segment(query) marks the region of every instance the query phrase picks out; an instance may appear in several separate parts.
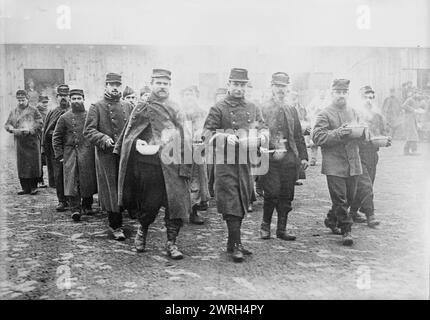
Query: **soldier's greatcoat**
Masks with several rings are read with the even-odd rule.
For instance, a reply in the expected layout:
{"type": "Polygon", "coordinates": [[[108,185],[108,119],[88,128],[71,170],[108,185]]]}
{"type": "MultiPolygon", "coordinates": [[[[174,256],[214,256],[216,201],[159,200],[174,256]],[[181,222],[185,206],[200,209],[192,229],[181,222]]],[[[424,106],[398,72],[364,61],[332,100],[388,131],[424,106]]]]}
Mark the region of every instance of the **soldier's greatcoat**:
{"type": "Polygon", "coordinates": [[[40,178],[41,174],[41,158],[40,139],[42,124],[42,116],[35,107],[29,105],[24,108],[17,107],[10,112],[8,119],[5,124],[5,128],[12,127],[15,129],[22,129],[29,130],[31,134],[25,135],[14,135],[16,150],[18,177],[22,179],[40,178]]]}
{"type": "MultiPolygon", "coordinates": [[[[184,141],[183,136],[183,118],[179,112],[176,104],[169,100],[161,101],[152,95],[147,102],[139,102],[133,111],[124,129],[115,146],[114,153],[120,156],[118,184],[118,195],[119,205],[126,205],[130,196],[128,192],[132,193],[135,191],[125,187],[128,183],[132,183],[133,177],[127,175],[133,172],[127,168],[131,166],[130,159],[135,151],[136,140],[143,135],[150,137],[149,141],[144,140],[149,144],[161,144],[160,152],[155,156],[161,161],[156,162],[160,164],[163,173],[169,213],[169,219],[186,219],[189,215],[191,208],[189,191],[187,181],[191,175],[191,164],[184,163],[183,159],[181,163],[166,163],[160,155],[167,150],[173,150],[173,143],[184,146],[186,144],[191,155],[191,135],[188,141],[184,141]],[[169,142],[163,143],[159,138],[165,134],[169,130],[178,140],[170,140],[169,142]]],[[[183,151],[178,155],[183,158],[183,151]]]]}
{"type": "Polygon", "coordinates": [[[102,210],[110,212],[121,212],[118,203],[118,170],[119,160],[117,155],[113,153],[113,147],[105,149],[105,142],[110,138],[117,142],[124,126],[128,119],[133,107],[129,103],[122,101],[115,101],[105,98],[90,106],[84,127],[84,137],[90,141],[96,148],[95,157],[98,191],[98,195],[102,210]]]}
{"type": "Polygon", "coordinates": [[[70,196],[90,197],[97,192],[97,184],[95,170],[95,151],[94,147],[83,135],[83,129],[87,113],[85,110],[77,112],[70,110],[59,118],[53,134],[53,147],[56,158],[63,157],[64,187],[64,195],[70,196]]]}
{"type": "MultiPolygon", "coordinates": [[[[220,165],[216,159],[215,170],[215,194],[218,212],[224,215],[232,215],[240,217],[244,217],[250,202],[251,193],[253,187],[251,183],[251,169],[250,162],[244,164],[240,164],[237,156],[233,164],[228,164],[227,159],[220,165]]],[[[204,125],[205,133],[205,141],[208,141],[213,134],[219,129],[228,130],[232,133],[240,129],[244,130],[253,129],[257,129],[260,133],[266,129],[260,109],[253,103],[244,99],[236,99],[227,94],[226,98],[218,102],[211,108],[204,125]]],[[[239,151],[239,147],[235,147],[236,155],[239,151]]],[[[227,142],[223,148],[227,149],[227,142]]]]}

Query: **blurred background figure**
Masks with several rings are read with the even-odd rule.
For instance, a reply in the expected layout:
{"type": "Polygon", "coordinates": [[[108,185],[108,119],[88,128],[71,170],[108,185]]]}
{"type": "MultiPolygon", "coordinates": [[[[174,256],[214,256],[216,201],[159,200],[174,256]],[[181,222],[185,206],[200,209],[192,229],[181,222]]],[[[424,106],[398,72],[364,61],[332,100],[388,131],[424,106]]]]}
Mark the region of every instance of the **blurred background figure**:
{"type": "MultiPolygon", "coordinates": [[[[314,126],[316,117],[324,108],[328,104],[327,97],[327,90],[321,89],[315,97],[311,101],[308,108],[310,124],[311,128],[314,126]]],[[[309,141],[309,146],[311,150],[311,154],[309,166],[315,166],[317,163],[317,159],[319,146],[315,145],[311,139],[309,141]]]]}
{"type": "Polygon", "coordinates": [[[151,94],[151,91],[150,87],[145,85],[140,91],[140,101],[145,102],[146,102],[151,94]]]}
{"type": "Polygon", "coordinates": [[[417,118],[417,114],[424,111],[423,109],[420,109],[420,98],[418,94],[418,90],[414,87],[408,94],[409,96],[403,104],[402,108],[404,112],[405,141],[404,150],[404,155],[419,155],[417,152],[417,144],[419,140],[417,118]]]}
{"type": "MultiPolygon", "coordinates": [[[[311,128],[307,110],[305,106],[299,102],[299,93],[296,91],[290,91],[290,105],[296,109],[298,114],[302,130],[305,140],[306,146],[310,146],[310,134],[311,128]]],[[[299,180],[306,179],[305,171],[300,166],[299,169],[298,179],[296,182],[296,185],[303,185],[303,182],[299,181],[299,180]]]]}
{"type": "Polygon", "coordinates": [[[402,112],[401,102],[396,96],[395,88],[390,88],[390,95],[384,100],[382,108],[382,114],[385,118],[390,132],[390,137],[394,138],[396,132],[401,126],[403,121],[401,116],[402,112]]]}
{"type": "Polygon", "coordinates": [[[130,103],[133,107],[134,108],[137,104],[137,97],[136,93],[131,87],[127,86],[126,87],[123,92],[122,97],[123,100],[130,103]]]}
{"type": "MultiPolygon", "coordinates": [[[[208,176],[206,164],[198,164],[193,161],[192,168],[191,179],[189,184],[191,200],[191,211],[189,219],[190,223],[200,225],[204,223],[204,219],[198,215],[198,211],[204,211],[208,209],[208,202],[210,197],[208,187],[208,176]]],[[[207,113],[204,109],[199,106],[199,91],[196,85],[185,87],[181,92],[181,108],[187,120],[192,127],[191,132],[193,140],[193,152],[200,152],[199,146],[202,142],[201,140],[203,124],[207,113]]]]}
{"type": "Polygon", "coordinates": [[[27,88],[27,92],[29,99],[29,105],[34,107],[38,104],[39,100],[39,93],[36,91],[34,81],[32,78],[29,78],[27,83],[28,87],[27,88]]]}

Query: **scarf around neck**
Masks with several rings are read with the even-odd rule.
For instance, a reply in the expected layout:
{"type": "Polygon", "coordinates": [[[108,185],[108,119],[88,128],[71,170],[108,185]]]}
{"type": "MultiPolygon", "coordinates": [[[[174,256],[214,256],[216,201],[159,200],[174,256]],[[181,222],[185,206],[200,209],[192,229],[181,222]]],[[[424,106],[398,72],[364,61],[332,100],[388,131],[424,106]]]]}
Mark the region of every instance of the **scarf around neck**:
{"type": "Polygon", "coordinates": [[[104,96],[106,100],[114,102],[119,102],[119,101],[121,97],[121,93],[120,93],[117,95],[113,95],[106,91],[105,90],[104,96]]]}

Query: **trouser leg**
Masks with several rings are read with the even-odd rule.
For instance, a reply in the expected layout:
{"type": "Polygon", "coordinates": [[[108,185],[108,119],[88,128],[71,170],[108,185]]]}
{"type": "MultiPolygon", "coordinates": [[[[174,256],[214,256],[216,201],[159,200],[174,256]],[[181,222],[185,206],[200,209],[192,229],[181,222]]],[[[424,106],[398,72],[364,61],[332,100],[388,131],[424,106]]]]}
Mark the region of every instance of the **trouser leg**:
{"type": "Polygon", "coordinates": [[[276,208],[278,215],[277,230],[277,234],[284,232],[286,229],[288,214],[292,209],[292,202],[294,198],[295,186],[295,180],[297,176],[297,166],[283,166],[280,179],[281,184],[279,198],[276,208]]]}
{"type": "Polygon", "coordinates": [[[366,216],[372,215],[374,212],[374,207],[373,200],[374,196],[373,191],[373,184],[370,176],[369,171],[366,165],[362,165],[363,171],[362,175],[358,176],[357,181],[357,185],[355,197],[352,199],[350,211],[352,212],[356,212],[360,211],[366,214],[366,216]]]}
{"type": "Polygon", "coordinates": [[[208,164],[208,177],[209,175],[208,183],[208,187],[210,195],[213,197],[215,193],[214,192],[214,184],[215,178],[214,176],[215,164],[208,164]]]}
{"type": "Polygon", "coordinates": [[[66,198],[64,194],[64,184],[63,167],[63,163],[57,160],[54,160],[53,164],[54,168],[54,174],[56,190],[57,198],[59,202],[66,202],[66,198]]]}
{"type": "Polygon", "coordinates": [[[92,208],[93,200],[93,196],[89,196],[91,197],[83,197],[82,200],[82,208],[86,209],[90,209],[92,208]]]}
{"type": "Polygon", "coordinates": [[[237,216],[230,215],[226,215],[224,218],[226,222],[228,231],[228,239],[227,246],[229,247],[233,247],[240,244],[241,242],[241,234],[240,230],[241,226],[241,222],[242,218],[237,216]]]}
{"type": "Polygon", "coordinates": [[[31,189],[31,184],[29,180],[31,179],[23,178],[18,179],[20,180],[20,184],[23,191],[27,193],[30,193],[31,189]]]}
{"type": "Polygon", "coordinates": [[[172,242],[175,243],[181,227],[182,227],[183,223],[182,219],[172,219],[170,218],[170,214],[168,208],[166,208],[165,211],[165,215],[164,219],[166,228],[167,236],[167,240],[172,242]]]}
{"type": "Polygon", "coordinates": [[[75,196],[69,196],[66,198],[68,201],[69,206],[72,212],[76,212],[76,211],[80,212],[81,210],[80,200],[81,200],[79,195],[75,196]]]}
{"type": "Polygon", "coordinates": [[[262,228],[265,227],[269,227],[270,229],[270,226],[273,214],[275,208],[277,203],[277,199],[269,197],[265,197],[264,199],[263,208],[263,219],[262,228]]]}
{"type": "Polygon", "coordinates": [[[333,206],[332,207],[333,212],[336,217],[337,223],[343,232],[350,231],[352,224],[352,219],[350,215],[348,210],[349,204],[353,199],[355,195],[356,189],[357,179],[354,177],[349,177],[347,178],[327,175],[327,180],[329,192],[333,206]]]}
{"type": "Polygon", "coordinates": [[[116,229],[122,227],[122,213],[118,212],[108,212],[108,215],[109,225],[112,229],[116,229]]]}

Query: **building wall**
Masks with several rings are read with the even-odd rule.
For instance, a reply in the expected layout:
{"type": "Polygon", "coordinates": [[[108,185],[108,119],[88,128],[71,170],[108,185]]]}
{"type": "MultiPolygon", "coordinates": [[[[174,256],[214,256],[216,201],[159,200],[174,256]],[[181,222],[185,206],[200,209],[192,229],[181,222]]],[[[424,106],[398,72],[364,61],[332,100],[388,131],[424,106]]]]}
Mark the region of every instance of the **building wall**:
{"type": "Polygon", "coordinates": [[[173,73],[173,82],[172,87],[173,95],[177,100],[180,89],[191,84],[201,85],[202,99],[204,104],[208,105],[212,103],[211,99],[216,88],[225,85],[230,67],[246,67],[249,71],[249,75],[258,96],[268,91],[271,74],[277,71],[285,71],[292,76],[294,87],[294,79],[305,79],[301,100],[307,103],[320,88],[309,87],[318,75],[324,75],[327,79],[325,85],[328,90],[332,77],[343,77],[351,80],[351,97],[357,99],[359,88],[369,83],[376,89],[378,102],[382,104],[382,100],[388,93],[390,88],[394,87],[400,90],[401,83],[411,79],[416,84],[417,69],[430,68],[430,49],[408,48],[382,48],[304,47],[275,51],[270,51],[255,47],[189,46],[159,46],[73,45],[0,45],[0,108],[3,121],[15,103],[14,95],[17,89],[24,88],[24,69],[64,69],[65,82],[73,86],[77,86],[85,90],[87,103],[94,102],[102,96],[105,76],[106,72],[120,72],[123,76],[123,84],[138,89],[149,83],[152,67],[163,67],[171,69],[173,73]]]}

